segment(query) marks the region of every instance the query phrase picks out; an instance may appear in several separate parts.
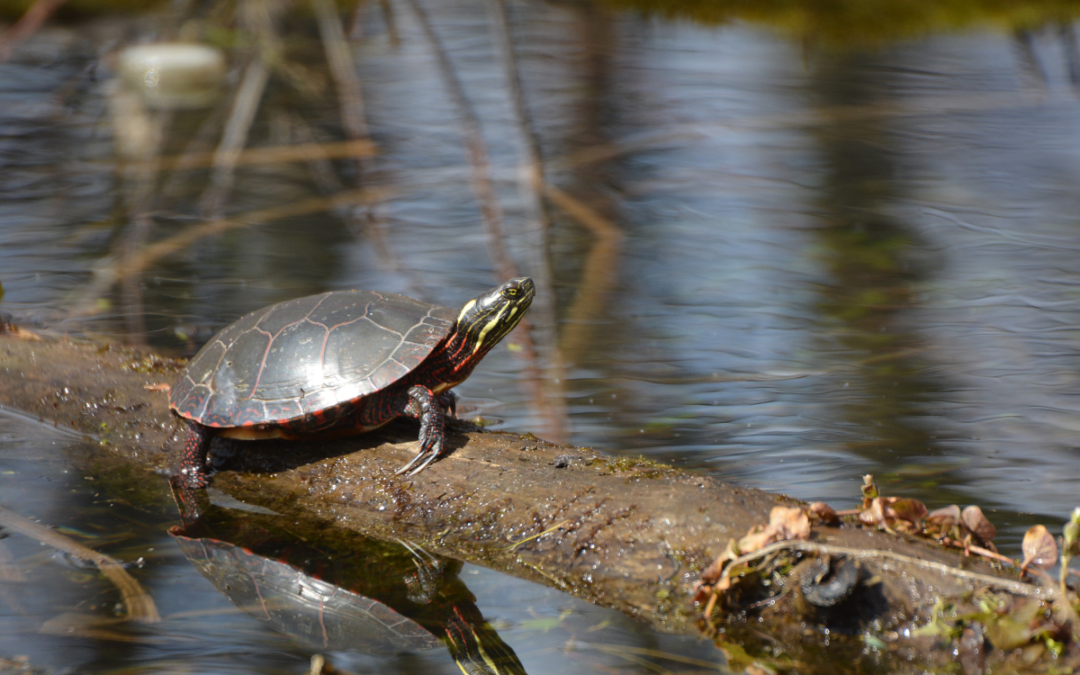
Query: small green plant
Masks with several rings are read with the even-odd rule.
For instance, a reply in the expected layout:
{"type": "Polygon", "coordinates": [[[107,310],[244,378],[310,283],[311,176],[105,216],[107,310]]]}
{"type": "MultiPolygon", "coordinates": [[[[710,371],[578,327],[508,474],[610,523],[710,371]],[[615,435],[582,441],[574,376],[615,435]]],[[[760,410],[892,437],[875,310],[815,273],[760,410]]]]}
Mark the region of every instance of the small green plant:
{"type": "Polygon", "coordinates": [[[1073,510],[1069,522],[1063,527],[1063,541],[1061,549],[1061,556],[1059,581],[1063,598],[1067,597],[1067,586],[1066,582],[1069,571],[1069,562],[1072,555],[1076,554],[1080,548],[1080,506],[1073,510]]]}

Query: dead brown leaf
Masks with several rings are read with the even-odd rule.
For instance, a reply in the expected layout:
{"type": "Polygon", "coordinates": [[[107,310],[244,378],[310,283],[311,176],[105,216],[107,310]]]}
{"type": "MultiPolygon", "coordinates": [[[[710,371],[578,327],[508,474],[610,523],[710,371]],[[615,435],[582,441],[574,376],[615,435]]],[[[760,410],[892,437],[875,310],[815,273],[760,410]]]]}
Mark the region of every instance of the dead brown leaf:
{"type": "Polygon", "coordinates": [[[911,532],[921,532],[923,525],[923,521],[927,514],[927,509],[921,501],[908,498],[890,498],[886,512],[886,517],[896,521],[895,527],[911,532]]]}
{"type": "Polygon", "coordinates": [[[823,523],[832,524],[840,524],[840,518],[834,509],[824,502],[819,501],[810,504],[807,511],[809,516],[823,523]]]}
{"type": "Polygon", "coordinates": [[[870,501],[869,507],[860,512],[858,518],[863,524],[876,526],[889,531],[898,530],[910,533],[918,533],[922,531],[924,519],[927,513],[926,507],[922,502],[913,499],[893,497],[876,497],[870,501]]]}
{"type": "Polygon", "coordinates": [[[749,533],[739,540],[739,550],[743,553],[751,553],[779,540],[776,531],[768,527],[759,531],[749,533]]]}
{"type": "Polygon", "coordinates": [[[1029,566],[1045,570],[1051,568],[1056,564],[1059,553],[1056,540],[1043,525],[1035,525],[1028,529],[1023,538],[1022,549],[1024,558],[1021,569],[1026,570],[1029,566]]]}
{"type": "Polygon", "coordinates": [[[996,529],[985,516],[979,507],[975,505],[967,506],[962,512],[961,517],[964,524],[971,533],[983,544],[989,543],[996,535],[996,529]]]}
{"type": "Polygon", "coordinates": [[[776,506],[771,511],[768,529],[774,530],[777,536],[777,541],[795,539],[809,539],[810,533],[810,521],[805,511],[800,507],[788,507],[776,506]]]}
{"type": "Polygon", "coordinates": [[[962,523],[960,508],[956,504],[936,509],[926,515],[926,523],[927,527],[942,535],[946,534],[953,528],[962,523]]]}

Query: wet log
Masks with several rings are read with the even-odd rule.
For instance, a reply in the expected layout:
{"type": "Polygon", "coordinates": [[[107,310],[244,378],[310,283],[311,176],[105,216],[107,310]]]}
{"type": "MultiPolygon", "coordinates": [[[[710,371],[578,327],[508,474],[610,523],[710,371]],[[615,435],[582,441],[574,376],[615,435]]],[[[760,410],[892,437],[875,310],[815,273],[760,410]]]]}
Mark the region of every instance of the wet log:
{"type": "MultiPolygon", "coordinates": [[[[851,658],[875,670],[884,658],[916,668],[950,661],[962,640],[986,661],[978,645],[993,646],[981,632],[975,638],[940,614],[941,607],[970,605],[990,592],[999,603],[1046,603],[1053,592],[1023,583],[986,563],[917,539],[850,524],[833,527],[814,525],[811,541],[774,551],[721,601],[721,620],[708,627],[700,620],[702,608],[691,601],[700,574],[728,545],[755,525],[767,523],[773,506],[799,504],[790,498],[723,483],[711,477],[668,467],[647,460],[607,457],[588,449],[553,444],[528,435],[484,431],[462,422],[451,427],[449,455],[414,477],[397,477],[393,472],[417,451],[416,424],[403,420],[371,434],[322,442],[215,442],[211,455],[219,466],[211,487],[244,503],[319,520],[382,539],[406,539],[435,552],[553,586],[597,604],[618,609],[667,632],[693,633],[708,630],[737,664],[755,660],[776,670],[826,671],[836,653],[822,652],[822,636],[836,645],[838,628],[850,635],[851,658]],[[828,584],[857,585],[854,601],[828,584]]],[[[0,404],[97,439],[101,448],[96,461],[135,467],[167,490],[167,476],[179,456],[183,428],[169,411],[165,392],[147,388],[172,382],[183,363],[123,348],[41,338],[10,327],[0,335],[0,404]]],[[[1028,659],[1036,665],[1050,652],[1028,659]]],[[[979,630],[993,628],[984,616],[979,630]]],[[[1072,650],[1060,656],[1072,664],[1072,650]]],[[[1024,647],[1041,644],[1033,636],[1024,647]]],[[[1013,658],[998,649],[999,660],[1013,658]]]]}

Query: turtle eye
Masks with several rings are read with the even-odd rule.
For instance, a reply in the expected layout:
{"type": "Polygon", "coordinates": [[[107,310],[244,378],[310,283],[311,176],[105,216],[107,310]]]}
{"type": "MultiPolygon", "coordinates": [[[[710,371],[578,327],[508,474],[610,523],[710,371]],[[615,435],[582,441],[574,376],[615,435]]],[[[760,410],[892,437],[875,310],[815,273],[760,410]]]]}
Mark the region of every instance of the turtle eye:
{"type": "Polygon", "coordinates": [[[511,287],[504,290],[504,295],[509,298],[516,298],[520,293],[519,289],[511,287]]]}

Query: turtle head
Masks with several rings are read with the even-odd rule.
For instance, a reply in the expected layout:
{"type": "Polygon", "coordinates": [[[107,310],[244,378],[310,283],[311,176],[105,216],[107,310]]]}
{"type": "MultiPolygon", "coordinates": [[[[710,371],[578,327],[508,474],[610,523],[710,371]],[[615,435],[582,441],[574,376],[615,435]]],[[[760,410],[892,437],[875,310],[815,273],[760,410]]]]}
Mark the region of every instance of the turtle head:
{"type": "Polygon", "coordinates": [[[535,287],[531,278],[524,277],[513,279],[470,300],[463,306],[456,323],[455,332],[461,341],[461,358],[474,364],[512,330],[519,322],[530,305],[535,295],[535,287]]]}

